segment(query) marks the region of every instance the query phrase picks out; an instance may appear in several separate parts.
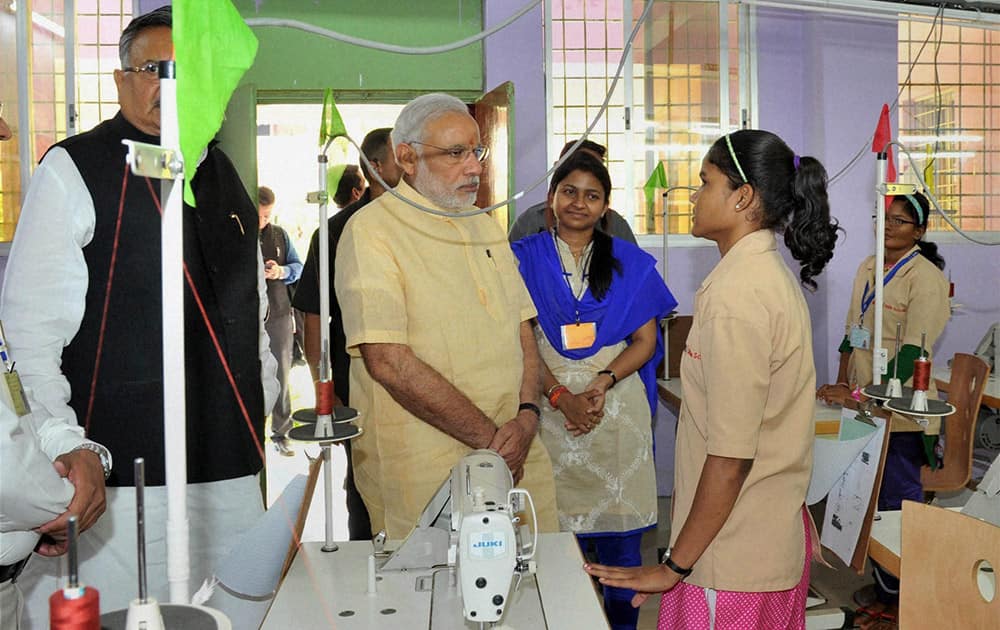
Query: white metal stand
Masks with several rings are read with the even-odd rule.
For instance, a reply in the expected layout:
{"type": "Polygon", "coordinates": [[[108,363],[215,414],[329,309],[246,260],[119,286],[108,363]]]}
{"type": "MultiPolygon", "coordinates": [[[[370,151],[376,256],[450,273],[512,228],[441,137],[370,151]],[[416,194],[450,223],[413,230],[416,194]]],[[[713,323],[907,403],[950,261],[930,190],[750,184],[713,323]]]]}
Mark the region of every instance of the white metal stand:
{"type": "Polygon", "coordinates": [[[176,96],[175,61],[162,61],[160,68],[161,148],[172,151],[175,159],[167,166],[173,179],[163,179],[160,186],[162,209],[162,251],[161,262],[163,325],[163,373],[165,461],[168,502],[167,533],[169,598],[171,603],[189,604],[189,527],[186,502],[186,426],[183,243],[183,158],[180,149],[176,96]]]}

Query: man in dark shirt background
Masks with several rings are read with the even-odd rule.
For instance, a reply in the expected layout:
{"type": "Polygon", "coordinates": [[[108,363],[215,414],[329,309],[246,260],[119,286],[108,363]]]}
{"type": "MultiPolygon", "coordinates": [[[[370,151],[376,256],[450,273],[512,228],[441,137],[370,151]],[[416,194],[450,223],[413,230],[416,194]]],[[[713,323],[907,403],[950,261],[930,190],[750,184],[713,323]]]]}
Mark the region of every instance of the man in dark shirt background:
{"type": "Polygon", "coordinates": [[[275,193],[268,187],[263,186],[258,189],[258,211],[261,249],[264,262],[264,270],[267,287],[269,307],[266,329],[270,339],[270,349],[277,362],[277,376],[280,388],[279,395],[271,414],[272,441],[276,450],[282,455],[292,457],[295,453],[288,444],[287,434],[291,427],[291,405],[289,387],[289,375],[292,363],[294,324],[289,287],[299,279],[303,265],[287,232],[281,227],[271,223],[271,216],[275,203],[275,193]]]}

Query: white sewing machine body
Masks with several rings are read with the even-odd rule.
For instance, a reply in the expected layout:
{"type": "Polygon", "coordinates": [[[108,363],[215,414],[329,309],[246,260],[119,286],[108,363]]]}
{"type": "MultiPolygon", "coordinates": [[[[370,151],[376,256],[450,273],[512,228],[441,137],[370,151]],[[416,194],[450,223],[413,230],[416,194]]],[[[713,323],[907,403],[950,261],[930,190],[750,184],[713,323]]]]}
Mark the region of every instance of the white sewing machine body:
{"type": "Polygon", "coordinates": [[[322,553],[322,543],[304,543],[261,628],[327,628],[335,626],[340,630],[412,627],[439,630],[454,629],[509,628],[565,630],[606,629],[608,625],[589,576],[582,570],[583,560],[574,536],[568,533],[537,535],[520,521],[523,508],[534,509],[526,491],[514,488],[509,469],[499,455],[491,451],[474,451],[461,460],[428,504],[410,535],[391,553],[392,542],[341,542],[339,552],[322,553]]]}

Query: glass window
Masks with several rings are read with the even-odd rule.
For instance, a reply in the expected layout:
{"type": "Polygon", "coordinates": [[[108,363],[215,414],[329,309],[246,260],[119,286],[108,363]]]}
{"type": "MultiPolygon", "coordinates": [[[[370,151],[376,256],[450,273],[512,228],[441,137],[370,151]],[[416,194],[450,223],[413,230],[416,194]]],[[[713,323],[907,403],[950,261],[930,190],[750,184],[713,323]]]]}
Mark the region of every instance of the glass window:
{"type": "MultiPolygon", "coordinates": [[[[32,10],[29,121],[20,121],[17,110],[16,63],[0,64],[0,101],[5,102],[3,116],[16,134],[29,134],[31,169],[51,146],[67,136],[66,62],[65,45],[67,17],[64,13],[64,3],[52,1],[22,2],[32,10]]],[[[132,16],[132,0],[102,0],[76,2],[76,131],[86,130],[113,116],[118,109],[117,94],[112,76],[113,70],[118,67],[117,42],[121,32],[132,16]]],[[[19,215],[22,184],[17,140],[0,143],[0,242],[12,241],[19,215]]],[[[0,58],[16,60],[15,33],[15,16],[0,21],[0,58]]]]}
{"type": "MultiPolygon", "coordinates": [[[[612,176],[612,206],[628,218],[636,234],[663,234],[663,190],[656,191],[654,208],[647,210],[642,186],[659,161],[663,161],[670,186],[695,186],[702,156],[721,131],[738,128],[742,115],[739,82],[739,14],[734,2],[729,19],[728,119],[720,125],[721,103],[719,6],[717,2],[655,0],[649,16],[633,44],[632,63],[625,66],[624,74],[631,73],[632,99],[626,104],[625,78],[616,85],[606,116],[588,137],[608,148],[607,163],[612,176]]],[[[583,0],[552,0],[552,14],[552,117],[550,157],[553,162],[565,142],[577,139],[591,123],[608,91],[633,22],[622,21],[628,7],[634,20],[641,15],[645,2],[630,0],[610,0],[600,3],[583,0]]],[[[692,210],[686,192],[670,195],[670,234],[688,234],[692,210]]]]}
{"type": "MultiPolygon", "coordinates": [[[[944,26],[917,23],[902,19],[899,26],[899,80],[902,91],[899,103],[899,139],[912,151],[917,167],[944,209],[961,229],[973,231],[1000,231],[1000,193],[991,184],[1000,172],[1000,160],[996,159],[1000,136],[1000,95],[996,87],[1000,74],[1000,48],[1000,32],[971,26],[944,26]],[[909,84],[905,83],[906,75],[915,58],[916,62],[909,84]],[[918,52],[926,39],[928,44],[917,59],[918,52]]],[[[934,215],[930,223],[931,230],[948,231],[953,229],[938,215],[934,215]]],[[[900,173],[911,171],[910,163],[904,157],[900,160],[900,173]]]]}

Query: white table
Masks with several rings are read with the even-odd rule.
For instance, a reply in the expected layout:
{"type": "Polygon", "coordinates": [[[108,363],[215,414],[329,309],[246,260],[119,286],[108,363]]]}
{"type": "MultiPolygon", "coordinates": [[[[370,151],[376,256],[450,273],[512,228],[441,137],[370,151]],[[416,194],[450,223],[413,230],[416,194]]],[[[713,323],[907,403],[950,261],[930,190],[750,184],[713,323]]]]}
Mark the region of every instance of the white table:
{"type": "MultiPolygon", "coordinates": [[[[303,543],[262,625],[263,630],[334,628],[338,630],[375,629],[477,628],[477,625],[463,623],[460,605],[455,613],[448,615],[448,624],[431,623],[431,591],[417,588],[428,586],[437,572],[437,579],[446,579],[447,568],[383,573],[377,584],[375,596],[366,594],[368,557],[372,552],[371,542],[339,542],[340,551],[329,553],[321,552],[322,543],[303,543]]],[[[575,536],[569,533],[539,535],[536,578],[524,580],[507,608],[502,627],[545,630],[607,630],[609,626],[589,575],[582,570],[583,560],[575,536]],[[541,620],[531,615],[538,606],[522,605],[541,596],[541,620]]]]}
{"type": "MultiPolygon", "coordinates": [[[[996,373],[991,373],[984,389],[982,400],[982,404],[993,409],[1000,409],[1000,378],[996,373]]],[[[950,368],[944,367],[934,367],[932,372],[934,377],[937,388],[940,392],[948,392],[950,384],[951,374],[950,368]]]]}

